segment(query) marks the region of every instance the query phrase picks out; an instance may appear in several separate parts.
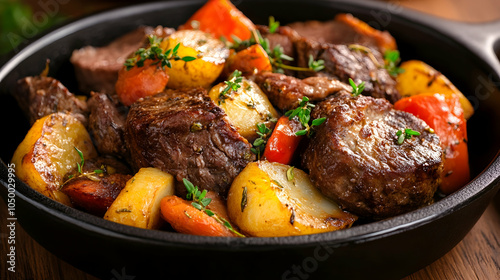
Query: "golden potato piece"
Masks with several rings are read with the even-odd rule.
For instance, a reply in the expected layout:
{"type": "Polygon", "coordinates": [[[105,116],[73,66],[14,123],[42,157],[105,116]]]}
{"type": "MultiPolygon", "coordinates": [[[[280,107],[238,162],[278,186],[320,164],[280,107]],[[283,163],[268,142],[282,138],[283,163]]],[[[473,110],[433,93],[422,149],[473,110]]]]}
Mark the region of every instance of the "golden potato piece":
{"type": "Polygon", "coordinates": [[[238,132],[250,142],[258,138],[256,125],[260,123],[265,123],[267,127],[272,129],[274,126],[279,114],[275,109],[266,96],[254,82],[243,78],[241,83],[241,87],[235,92],[228,92],[222,99],[221,94],[227,86],[224,82],[213,87],[209,93],[210,98],[224,110],[230,121],[238,130],[238,132]]]}
{"type": "Polygon", "coordinates": [[[468,119],[473,115],[474,110],[470,102],[444,75],[422,61],[412,60],[401,63],[400,68],[406,70],[397,76],[397,89],[403,97],[406,97],[422,93],[430,93],[453,94],[458,96],[464,113],[464,117],[468,119]]]}
{"type": "Polygon", "coordinates": [[[15,165],[16,175],[29,186],[48,197],[67,205],[71,206],[70,200],[65,194],[60,191],[64,176],[70,171],[76,168],[81,159],[75,147],[81,151],[85,159],[89,159],[98,156],[89,135],[84,126],[76,118],[71,115],[62,113],[54,113],[37,120],[33,125],[13,155],[12,161],[15,165]]]}
{"type": "Polygon", "coordinates": [[[193,87],[199,86],[207,88],[218,78],[224,67],[225,60],[229,55],[229,51],[223,42],[214,38],[210,34],[197,30],[182,30],[174,33],[167,39],[163,41],[161,45],[164,50],[172,49],[179,43],[181,43],[176,54],[180,57],[189,56],[198,58],[194,60],[187,62],[180,60],[175,61],[171,60],[172,67],[168,72],[170,78],[166,87],[174,88],[193,87]]]}
{"type": "Polygon", "coordinates": [[[243,232],[251,236],[266,237],[300,235],[326,232],[350,227],[357,217],[351,214],[342,211],[336,204],[325,197],[312,185],[307,174],[301,170],[293,169],[289,171],[291,167],[286,165],[264,161],[251,162],[235,179],[229,191],[227,203],[230,218],[243,232]]]}
{"type": "Polygon", "coordinates": [[[162,198],[174,194],[174,185],[173,176],[156,168],[141,168],[127,183],[124,189],[123,189],[104,215],[104,219],[118,223],[146,229],[156,229],[160,227],[162,221],[160,211],[160,202],[162,198]]]}

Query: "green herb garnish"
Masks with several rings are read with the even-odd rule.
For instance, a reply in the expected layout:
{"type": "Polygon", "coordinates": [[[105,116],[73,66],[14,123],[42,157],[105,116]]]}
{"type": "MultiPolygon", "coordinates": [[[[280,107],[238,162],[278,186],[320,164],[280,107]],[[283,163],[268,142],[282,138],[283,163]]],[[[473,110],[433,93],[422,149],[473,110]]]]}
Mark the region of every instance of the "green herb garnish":
{"type": "Polygon", "coordinates": [[[387,50],[384,55],[385,67],[391,76],[396,76],[399,74],[403,73],[405,70],[396,66],[400,63],[400,54],[398,50],[387,50]]]}
{"type": "Polygon", "coordinates": [[[312,121],[311,125],[309,125],[311,116],[310,118],[311,110],[316,106],[308,102],[310,98],[304,96],[302,100],[300,101],[299,106],[295,109],[287,111],[285,114],[291,121],[295,117],[297,117],[302,125],[306,129],[300,130],[295,133],[297,136],[306,135],[309,137],[312,135],[311,130],[313,126],[318,126],[325,122],[326,118],[319,118],[312,121]]]}
{"type": "Polygon", "coordinates": [[[221,102],[222,103],[225,103],[225,98],[226,100],[229,93],[233,92],[237,92],[237,90],[241,87],[242,79],[242,72],[238,70],[235,70],[229,77],[227,81],[225,81],[226,87],[220,92],[219,97],[219,106],[221,102]]]}
{"type": "Polygon", "coordinates": [[[356,97],[360,95],[363,91],[365,87],[365,82],[362,82],[358,85],[356,85],[354,81],[350,78],[349,77],[349,82],[352,88],[352,92],[351,92],[354,97],[356,97]]]}
{"type": "Polygon", "coordinates": [[[180,42],[172,49],[168,49],[164,51],[160,46],[164,38],[158,38],[154,35],[148,37],[149,41],[149,48],[140,48],[134,53],[134,57],[127,59],[125,63],[126,69],[129,70],[135,66],[142,67],[144,66],[144,62],[148,59],[154,61],[152,65],[160,64],[163,70],[165,67],[172,68],[170,60],[176,61],[181,60],[187,62],[192,61],[196,59],[196,57],[188,56],[180,57],[177,53],[180,46],[180,42]]]}
{"type": "Polygon", "coordinates": [[[397,139],[397,143],[398,145],[402,145],[405,139],[411,139],[412,136],[420,136],[421,134],[420,132],[412,130],[413,129],[406,128],[404,131],[404,133],[402,130],[398,130],[396,133],[397,139]]]}
{"type": "Polygon", "coordinates": [[[277,20],[276,22],[273,16],[270,16],[269,19],[269,33],[271,33],[271,34],[276,32],[280,25],[280,24],[277,20]]]}
{"type": "Polygon", "coordinates": [[[265,123],[260,123],[256,125],[257,129],[256,133],[259,135],[259,138],[255,139],[253,143],[253,147],[251,149],[252,152],[257,155],[258,161],[260,158],[262,153],[264,152],[266,143],[269,136],[272,131],[267,127],[265,123]]]}
{"type": "Polygon", "coordinates": [[[293,166],[289,168],[286,173],[287,179],[289,181],[293,181],[294,179],[294,168],[293,166]]]}

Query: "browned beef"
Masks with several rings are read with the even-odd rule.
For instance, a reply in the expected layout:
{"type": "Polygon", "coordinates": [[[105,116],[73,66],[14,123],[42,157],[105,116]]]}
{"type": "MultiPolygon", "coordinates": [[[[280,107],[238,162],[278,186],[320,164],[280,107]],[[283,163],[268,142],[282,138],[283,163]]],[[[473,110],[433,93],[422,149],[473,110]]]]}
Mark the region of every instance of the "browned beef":
{"type": "MultiPolygon", "coordinates": [[[[140,100],[132,105],[127,118],[126,129],[126,139],[131,155],[133,167],[136,169],[149,166],[156,167],[173,175],[180,182],[184,177],[201,188],[225,194],[231,183],[238,173],[251,161],[255,159],[255,155],[250,152],[251,145],[236,130],[229,122],[224,111],[209,98],[205,89],[199,88],[194,89],[172,90],[140,100]]],[[[178,191],[186,190],[181,186],[178,191]]]]}
{"type": "Polygon", "coordinates": [[[32,124],[38,119],[50,114],[57,112],[71,113],[73,115],[84,124],[86,124],[88,111],[86,102],[79,99],[66,88],[62,83],[55,79],[50,77],[37,76],[35,77],[26,77],[18,81],[17,91],[15,96],[20,106],[25,113],[29,120],[30,124],[32,124]]]}
{"type": "Polygon", "coordinates": [[[427,124],[413,115],[405,112],[394,110],[388,101],[364,96],[354,97],[347,94],[338,94],[318,103],[312,113],[312,118],[327,117],[326,122],[318,128],[303,156],[303,164],[309,171],[312,182],[327,196],[339,203],[342,208],[359,215],[378,219],[395,215],[409,211],[430,203],[440,182],[440,177],[443,167],[442,159],[443,153],[441,149],[438,136],[429,132],[427,124]],[[410,128],[422,134],[406,140],[400,146],[397,142],[397,131],[410,128]]]}
{"type": "Polygon", "coordinates": [[[100,154],[105,155],[112,155],[121,158],[128,158],[128,151],[125,142],[125,123],[128,110],[125,106],[121,105],[117,100],[112,98],[105,94],[101,93],[92,92],[91,97],[88,101],[88,106],[90,111],[89,118],[88,129],[100,154]]]}
{"type": "Polygon", "coordinates": [[[343,90],[351,91],[351,87],[337,80],[325,77],[310,77],[302,80],[297,78],[278,73],[264,72],[255,74],[252,78],[267,95],[272,104],[283,111],[285,111],[296,108],[304,96],[308,97],[312,101],[321,101],[329,95],[337,92],[343,90]]]}
{"type": "Polygon", "coordinates": [[[171,34],[174,30],[170,28],[164,28],[160,26],[156,28],[148,27],[141,27],[116,39],[108,45],[103,47],[96,47],[88,46],[73,52],[70,60],[74,67],[80,90],[87,93],[91,91],[96,91],[109,94],[113,93],[118,74],[128,56],[130,55],[142,46],[146,35],[154,34],[159,37],[165,37],[171,34]]]}
{"type": "Polygon", "coordinates": [[[338,45],[326,43],[319,43],[303,38],[295,42],[297,54],[297,64],[301,67],[308,67],[309,56],[312,55],[315,60],[324,60],[325,68],[320,72],[315,72],[311,71],[305,72],[299,72],[304,76],[326,76],[335,78],[347,83],[350,77],[357,85],[365,81],[365,88],[362,94],[380,98],[385,98],[393,103],[402,98],[396,88],[396,82],[384,67],[384,61],[380,53],[374,50],[368,52],[345,45],[338,45]]]}
{"type": "Polygon", "coordinates": [[[396,43],[394,38],[386,31],[379,31],[372,28],[363,22],[349,14],[339,14],[332,20],[324,22],[316,21],[312,21],[298,22],[287,25],[292,28],[301,36],[320,43],[343,44],[357,44],[365,46],[383,53],[389,49],[396,49],[396,43]]]}

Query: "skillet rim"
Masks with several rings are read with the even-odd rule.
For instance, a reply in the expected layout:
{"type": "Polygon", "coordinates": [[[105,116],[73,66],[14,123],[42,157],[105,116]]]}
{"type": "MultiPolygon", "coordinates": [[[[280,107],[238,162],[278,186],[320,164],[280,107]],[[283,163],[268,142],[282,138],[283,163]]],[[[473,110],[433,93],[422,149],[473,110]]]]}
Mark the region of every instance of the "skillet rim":
{"type": "MultiPolygon", "coordinates": [[[[386,237],[417,228],[451,214],[465,207],[486,193],[498,188],[500,180],[500,159],[498,153],[489,165],[463,188],[433,204],[386,220],[356,226],[349,229],[318,234],[297,236],[264,238],[250,237],[242,239],[236,238],[196,236],[171,232],[141,229],[114,223],[69,207],[54,201],[38,193],[16,178],[16,196],[44,212],[83,230],[103,235],[135,240],[141,243],[157,243],[162,246],[188,247],[202,245],[218,250],[250,250],[266,248],[270,250],[274,247],[308,246],[322,244],[332,245],[336,247],[343,246],[353,243],[361,243],[386,237]]],[[[72,33],[100,22],[129,15],[137,15],[148,11],[200,4],[205,1],[173,1],[141,4],[105,11],[79,19],[49,32],[35,40],[26,46],[0,68],[0,81],[6,77],[18,64],[28,57],[36,53],[37,49],[72,33]]],[[[414,24],[443,33],[443,31],[424,21],[430,19],[427,16],[419,20],[420,13],[411,10],[403,9],[400,13],[391,15],[407,23],[414,24]]],[[[381,9],[384,3],[378,3],[354,1],[347,2],[341,1],[319,1],[314,5],[337,5],[344,3],[350,7],[346,9],[381,9]]],[[[495,74],[498,78],[499,74],[483,54],[445,34],[446,37],[458,43],[488,68],[490,72],[495,74]]],[[[1,159],[1,182],[7,189],[8,168],[1,159]]],[[[292,2],[305,2],[297,0],[292,2]]]]}

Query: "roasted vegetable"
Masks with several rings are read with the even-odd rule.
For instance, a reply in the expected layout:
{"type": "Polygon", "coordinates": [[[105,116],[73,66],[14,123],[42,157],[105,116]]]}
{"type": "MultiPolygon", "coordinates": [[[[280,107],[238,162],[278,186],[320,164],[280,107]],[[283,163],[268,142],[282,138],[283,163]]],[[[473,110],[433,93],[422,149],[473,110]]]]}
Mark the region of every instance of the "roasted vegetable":
{"type": "Polygon", "coordinates": [[[465,96],[442,74],[422,61],[412,60],[401,63],[400,68],[405,71],[397,76],[397,85],[396,87],[403,97],[413,96],[422,93],[437,93],[444,94],[447,96],[453,95],[459,98],[463,111],[465,119],[469,119],[473,114],[474,110],[471,104],[465,96]]]}
{"type": "Polygon", "coordinates": [[[254,24],[228,0],[210,0],[196,12],[192,16],[185,24],[179,27],[179,30],[188,29],[198,29],[205,32],[211,33],[215,38],[219,38],[223,37],[232,42],[233,40],[233,36],[235,36],[242,40],[246,40],[251,38],[252,32],[255,28],[254,24]]]}
{"type": "Polygon", "coordinates": [[[459,99],[458,95],[450,93],[448,95],[442,94],[430,94],[421,94],[402,99],[395,103],[395,109],[405,111],[413,114],[425,121],[435,132],[440,138],[440,142],[444,152],[444,168],[441,177],[442,180],[439,188],[444,194],[449,194],[457,190],[468,182],[470,178],[468,156],[466,122],[459,99]]]}
{"type": "Polygon", "coordinates": [[[71,115],[62,113],[55,113],[37,120],[28,132],[25,138],[18,147],[13,155],[12,162],[16,167],[16,175],[23,181],[31,187],[44,195],[67,205],[71,205],[70,201],[66,195],[60,191],[64,176],[81,162],[81,158],[76,149],[80,150],[83,157],[87,159],[98,155],[93,145],[89,135],[85,128],[76,118],[71,115]]]}
{"type": "Polygon", "coordinates": [[[173,176],[158,169],[154,168],[142,168],[128,181],[126,185],[104,215],[104,219],[123,224],[148,229],[156,229],[160,227],[162,221],[160,217],[160,205],[161,199],[174,194],[174,187],[173,176]]]}
{"type": "Polygon", "coordinates": [[[300,136],[296,135],[296,132],[302,129],[302,125],[298,121],[294,120],[289,120],[289,117],[283,115],[278,121],[270,137],[267,142],[263,155],[263,159],[267,160],[271,162],[276,162],[284,164],[290,164],[292,160],[296,150],[300,142],[304,136],[300,136]]]}
{"type": "Polygon", "coordinates": [[[235,84],[236,91],[227,83],[221,83],[213,87],[209,93],[210,98],[224,110],[232,124],[236,127],[241,135],[251,142],[257,137],[257,124],[263,123],[269,128],[274,127],[274,122],[279,115],[266,96],[255,83],[242,77],[236,83],[235,81],[239,77],[235,77],[228,82],[235,84]]]}
{"type": "Polygon", "coordinates": [[[262,237],[300,235],[331,231],[350,227],[357,217],[342,211],[336,204],[325,197],[312,185],[306,173],[286,165],[264,161],[251,162],[234,180],[230,189],[227,200],[229,215],[232,221],[239,227],[242,232],[252,236],[262,237]]]}
{"type": "Polygon", "coordinates": [[[254,74],[257,72],[266,71],[272,71],[272,67],[271,62],[268,55],[265,51],[260,44],[255,44],[251,46],[238,52],[232,52],[227,61],[224,70],[225,76],[228,76],[236,70],[241,71],[243,76],[246,76],[254,74]]]}
{"type": "Polygon", "coordinates": [[[213,37],[209,34],[198,30],[185,30],[178,31],[173,34],[167,39],[163,41],[161,45],[163,49],[174,49],[179,44],[177,51],[178,57],[193,57],[197,59],[188,62],[183,60],[171,61],[171,68],[168,73],[170,77],[167,86],[171,88],[196,87],[209,87],[217,78],[223,70],[225,61],[229,55],[229,51],[223,42],[213,37]]]}

